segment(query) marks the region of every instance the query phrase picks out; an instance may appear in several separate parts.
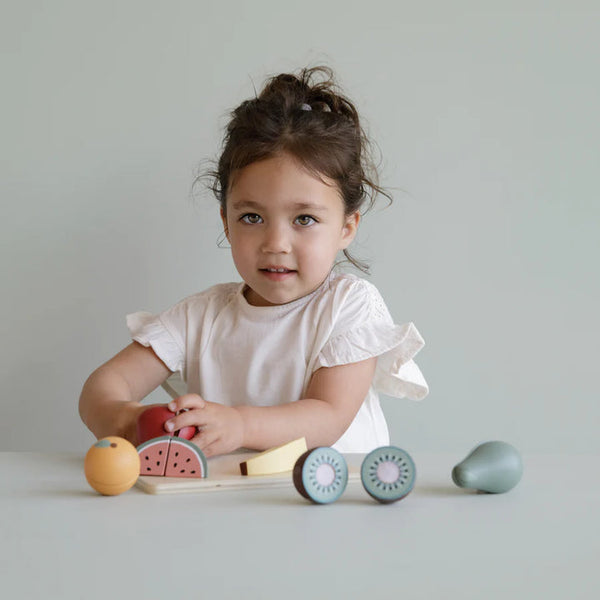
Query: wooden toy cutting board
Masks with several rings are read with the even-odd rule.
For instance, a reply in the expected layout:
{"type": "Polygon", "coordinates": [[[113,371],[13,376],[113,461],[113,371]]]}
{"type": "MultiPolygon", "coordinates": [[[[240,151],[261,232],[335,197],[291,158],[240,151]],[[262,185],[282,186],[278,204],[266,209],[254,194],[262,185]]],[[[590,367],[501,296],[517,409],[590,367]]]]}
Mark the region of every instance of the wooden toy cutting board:
{"type": "MultiPolygon", "coordinates": [[[[254,455],[250,453],[238,453],[208,458],[208,478],[187,478],[140,476],[137,481],[136,486],[145,492],[151,494],[165,494],[222,491],[293,486],[292,472],[263,476],[241,476],[239,464],[254,455]]],[[[345,455],[348,465],[348,483],[360,480],[360,462],[358,458],[365,455],[345,455]]]]}

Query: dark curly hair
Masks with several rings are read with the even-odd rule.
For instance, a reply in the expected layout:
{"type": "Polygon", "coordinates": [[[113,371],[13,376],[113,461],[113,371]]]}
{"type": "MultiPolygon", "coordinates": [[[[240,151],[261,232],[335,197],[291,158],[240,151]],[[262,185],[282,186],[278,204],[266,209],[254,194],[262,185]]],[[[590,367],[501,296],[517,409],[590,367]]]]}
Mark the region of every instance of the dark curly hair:
{"type": "MultiPolygon", "coordinates": [[[[292,155],[309,172],[321,179],[325,177],[336,182],[344,202],[346,216],[358,211],[364,214],[373,204],[379,192],[391,202],[392,196],[378,185],[378,172],[371,155],[371,144],[360,123],[358,112],[352,102],[339,91],[332,70],[324,65],[303,69],[297,74],[279,74],[268,79],[259,95],[243,102],[231,112],[223,143],[222,151],[215,170],[207,171],[196,179],[207,177],[211,180],[210,186],[225,214],[227,195],[239,170],[255,162],[285,153],[292,155]],[[322,75],[322,81],[312,81],[322,75]]],[[[367,264],[353,257],[344,249],[345,257],[360,270],[368,272],[367,264]]]]}

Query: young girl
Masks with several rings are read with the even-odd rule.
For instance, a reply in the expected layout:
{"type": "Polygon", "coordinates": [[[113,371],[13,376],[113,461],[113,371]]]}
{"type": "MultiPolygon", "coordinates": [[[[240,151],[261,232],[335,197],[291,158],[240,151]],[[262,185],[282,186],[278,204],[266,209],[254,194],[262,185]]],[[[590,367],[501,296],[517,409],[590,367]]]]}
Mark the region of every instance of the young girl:
{"type": "Polygon", "coordinates": [[[258,97],[242,103],[232,114],[212,188],[218,200],[225,233],[242,282],[220,284],[185,299],[158,315],[140,312],[128,315],[127,322],[133,342],[90,375],[83,388],[79,405],[81,418],[96,436],[119,435],[137,444],[135,426],[139,414],[148,407],[140,401],[173,373],[180,372],[189,392],[170,401],[169,408],[177,414],[164,425],[168,432],[187,426],[198,427],[193,441],[208,456],[231,452],[243,447],[260,451],[304,436],[309,447],[332,446],[342,452],[366,452],[390,442],[377,391],[396,397],[423,398],[429,389],[413,359],[424,343],[413,324],[395,325],[376,287],[359,277],[335,272],[334,267],[339,250],[360,269],[361,265],[346,251],[357,231],[363,204],[378,192],[388,195],[373,181],[377,175],[367,157],[368,142],[353,104],[337,91],[330,69],[322,67],[271,77],[258,97]],[[323,81],[313,81],[318,75],[326,75],[323,81]]]}

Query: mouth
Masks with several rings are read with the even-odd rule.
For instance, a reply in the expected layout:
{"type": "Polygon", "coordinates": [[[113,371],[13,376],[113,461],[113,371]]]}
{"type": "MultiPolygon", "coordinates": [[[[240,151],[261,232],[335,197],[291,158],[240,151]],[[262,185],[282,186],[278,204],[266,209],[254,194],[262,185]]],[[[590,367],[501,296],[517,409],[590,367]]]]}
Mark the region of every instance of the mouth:
{"type": "Polygon", "coordinates": [[[294,270],[286,268],[287,267],[268,267],[259,269],[261,271],[271,273],[286,273],[295,272],[294,270]]]}
{"type": "Polygon", "coordinates": [[[280,281],[288,278],[296,273],[296,270],[285,268],[287,267],[275,266],[271,267],[267,267],[258,269],[264,276],[271,280],[276,281],[280,281]]]}

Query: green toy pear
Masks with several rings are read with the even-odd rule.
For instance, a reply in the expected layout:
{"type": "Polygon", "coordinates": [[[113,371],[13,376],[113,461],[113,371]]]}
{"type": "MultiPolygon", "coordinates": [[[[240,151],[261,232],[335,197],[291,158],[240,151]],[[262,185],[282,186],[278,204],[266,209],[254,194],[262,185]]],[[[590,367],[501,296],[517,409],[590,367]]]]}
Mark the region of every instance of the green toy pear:
{"type": "Polygon", "coordinates": [[[452,471],[452,478],[455,484],[462,488],[468,488],[490,493],[504,493],[515,487],[520,480],[523,472],[523,464],[519,452],[510,444],[500,441],[489,441],[481,444],[474,448],[465,459],[454,467],[452,471]]]}

